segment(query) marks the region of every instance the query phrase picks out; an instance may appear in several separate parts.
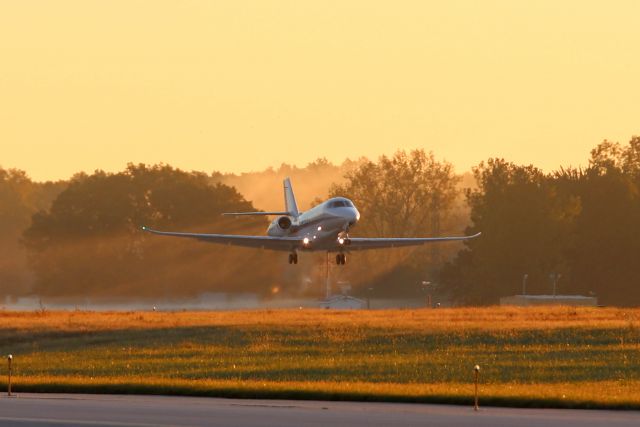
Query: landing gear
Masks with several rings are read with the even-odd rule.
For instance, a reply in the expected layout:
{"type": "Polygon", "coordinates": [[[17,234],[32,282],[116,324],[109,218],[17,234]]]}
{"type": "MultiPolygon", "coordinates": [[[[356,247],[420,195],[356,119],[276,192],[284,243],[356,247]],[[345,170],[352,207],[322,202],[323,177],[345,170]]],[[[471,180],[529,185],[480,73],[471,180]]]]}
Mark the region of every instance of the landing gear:
{"type": "Polygon", "coordinates": [[[341,246],[347,246],[351,244],[351,239],[350,239],[347,231],[342,231],[338,236],[338,244],[341,246]]]}
{"type": "Polygon", "coordinates": [[[347,246],[351,244],[351,240],[347,237],[343,238],[344,237],[339,237],[338,240],[338,244],[342,246],[347,246]]]}
{"type": "Polygon", "coordinates": [[[346,255],[343,253],[340,253],[336,254],[336,264],[339,265],[345,265],[346,261],[346,255]]]}
{"type": "Polygon", "coordinates": [[[290,253],[289,256],[289,264],[297,264],[298,262],[298,258],[297,253],[290,253]]]}

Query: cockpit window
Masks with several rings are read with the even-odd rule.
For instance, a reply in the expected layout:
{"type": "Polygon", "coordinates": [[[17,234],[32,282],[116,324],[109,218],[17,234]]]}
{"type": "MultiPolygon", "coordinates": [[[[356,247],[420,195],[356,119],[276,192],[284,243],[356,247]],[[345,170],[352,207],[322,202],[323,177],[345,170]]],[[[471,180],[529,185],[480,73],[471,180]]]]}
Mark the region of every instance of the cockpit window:
{"type": "Polygon", "coordinates": [[[341,200],[337,200],[335,201],[334,201],[329,204],[329,208],[348,207],[353,207],[353,204],[349,201],[341,200]]]}

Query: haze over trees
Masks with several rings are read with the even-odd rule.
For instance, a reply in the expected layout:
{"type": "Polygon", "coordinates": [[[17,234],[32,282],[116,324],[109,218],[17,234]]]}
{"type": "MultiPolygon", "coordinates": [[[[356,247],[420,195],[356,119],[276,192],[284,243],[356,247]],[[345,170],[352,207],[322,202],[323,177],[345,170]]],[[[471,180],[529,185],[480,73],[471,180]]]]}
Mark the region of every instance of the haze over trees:
{"type": "Polygon", "coordinates": [[[355,161],[347,159],[341,165],[335,165],[324,158],[320,158],[303,167],[299,167],[282,163],[277,169],[271,168],[261,171],[236,174],[222,174],[218,172],[212,172],[212,181],[235,187],[247,200],[251,200],[255,206],[268,211],[279,211],[284,208],[282,183],[285,177],[290,177],[292,181],[299,208],[305,210],[311,207],[319,199],[323,200],[328,196],[330,185],[345,182],[345,175],[368,160],[361,158],[355,161]]]}
{"type": "Polygon", "coordinates": [[[595,294],[604,305],[640,305],[640,264],[635,261],[640,251],[640,137],[634,137],[625,145],[604,141],[592,150],[588,166],[582,169],[568,168],[546,173],[532,165],[518,165],[502,159],[488,159],[473,169],[473,176],[456,174],[451,164],[421,150],[334,165],[322,158],[302,168],[284,165],[278,169],[239,175],[182,171],[167,165],[131,165],[119,173],[78,174],[68,181],[53,183],[33,183],[23,171],[0,169],[0,297],[26,295],[91,297],[160,296],[175,298],[210,292],[254,292],[262,295],[278,291],[294,295],[320,296],[324,280],[325,254],[303,254],[297,267],[289,266],[283,253],[231,247],[148,235],[138,229],[142,225],[172,230],[264,234],[267,218],[230,218],[219,215],[225,211],[282,209],[281,178],[291,174],[300,204],[306,207],[329,196],[342,195],[353,199],[363,216],[351,233],[355,236],[418,236],[471,234],[482,230],[482,237],[465,243],[353,253],[345,267],[330,266],[334,282],[349,281],[358,295],[373,287],[377,295],[417,295],[422,281],[432,281],[457,304],[496,304],[499,297],[521,293],[523,275],[527,274],[527,293],[552,293],[550,274],[558,275],[558,294],[595,294]]]}
{"type": "Polygon", "coordinates": [[[26,263],[26,249],[21,243],[22,232],[30,225],[32,215],[39,210],[48,208],[51,203],[67,184],[63,182],[52,182],[38,183],[31,181],[24,171],[12,169],[8,170],[0,168],[0,296],[22,294],[29,292],[33,279],[33,275],[26,263]]]}
{"type": "MultiPolygon", "coordinates": [[[[156,228],[240,231],[230,218],[221,216],[222,212],[255,209],[235,189],[221,184],[211,185],[206,174],[194,172],[189,173],[164,165],[151,166],[129,165],[125,171],[118,173],[95,172],[91,175],[79,174],[72,179],[68,186],[54,201],[49,210],[35,213],[30,227],[24,233],[24,242],[29,251],[29,262],[36,276],[34,291],[40,295],[99,296],[139,295],[144,296],[182,296],[196,294],[210,289],[213,282],[218,290],[245,291],[255,283],[265,281],[268,276],[270,263],[261,258],[261,252],[235,251],[191,241],[158,239],[140,231],[141,224],[156,228]]],[[[264,219],[253,218],[243,224],[246,231],[257,232],[265,225],[264,219]]]]}

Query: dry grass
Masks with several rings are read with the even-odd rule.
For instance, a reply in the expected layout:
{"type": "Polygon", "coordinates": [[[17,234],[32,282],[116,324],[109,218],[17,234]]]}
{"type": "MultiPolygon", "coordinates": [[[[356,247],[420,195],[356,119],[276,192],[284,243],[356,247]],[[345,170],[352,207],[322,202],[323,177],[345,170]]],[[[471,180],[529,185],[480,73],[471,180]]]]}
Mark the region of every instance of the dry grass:
{"type": "Polygon", "coordinates": [[[15,354],[16,390],[178,394],[253,397],[375,400],[468,403],[472,393],[472,366],[481,364],[481,393],[484,404],[531,406],[640,408],[640,310],[552,307],[523,309],[494,307],[429,310],[360,311],[284,310],[229,312],[142,312],[126,313],[48,312],[28,313],[0,312],[0,352],[15,354]]]}

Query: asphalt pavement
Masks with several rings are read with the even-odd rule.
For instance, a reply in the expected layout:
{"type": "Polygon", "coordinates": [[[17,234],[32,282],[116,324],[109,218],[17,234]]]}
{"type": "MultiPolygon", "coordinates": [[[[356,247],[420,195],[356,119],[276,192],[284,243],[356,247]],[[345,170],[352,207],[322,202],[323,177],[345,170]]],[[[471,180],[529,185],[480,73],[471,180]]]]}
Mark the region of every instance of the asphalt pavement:
{"type": "Polygon", "coordinates": [[[640,411],[532,409],[499,408],[487,407],[474,412],[473,407],[442,405],[381,403],[269,400],[249,400],[193,397],[59,394],[32,394],[24,393],[15,398],[0,397],[0,426],[232,426],[236,427],[255,426],[291,427],[308,426],[361,426],[365,427],[390,426],[466,426],[483,427],[516,426],[520,427],[537,426],[549,427],[632,426],[640,426],[640,411]]]}

